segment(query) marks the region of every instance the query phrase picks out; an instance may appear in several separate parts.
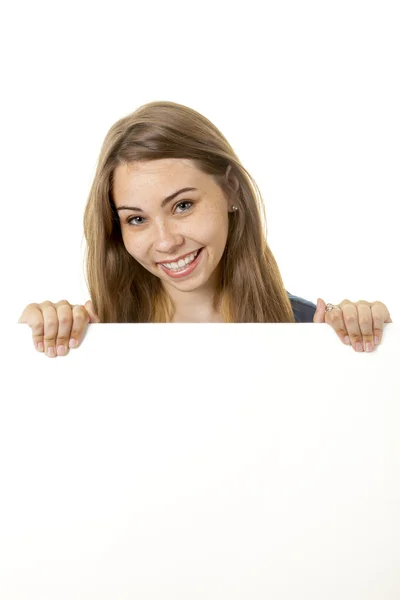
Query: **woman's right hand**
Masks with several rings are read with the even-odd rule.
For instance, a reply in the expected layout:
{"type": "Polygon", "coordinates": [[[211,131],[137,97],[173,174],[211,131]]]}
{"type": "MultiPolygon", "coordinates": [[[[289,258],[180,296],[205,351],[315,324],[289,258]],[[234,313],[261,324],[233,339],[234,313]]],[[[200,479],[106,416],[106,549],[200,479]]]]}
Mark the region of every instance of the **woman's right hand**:
{"type": "Polygon", "coordinates": [[[50,301],[46,301],[39,304],[35,303],[31,303],[25,308],[20,317],[18,323],[23,323],[29,325],[32,330],[32,336],[35,347],[39,351],[44,351],[46,355],[51,357],[67,355],[69,347],[77,347],[82,340],[86,328],[89,323],[100,323],[100,319],[94,311],[93,304],[90,300],[83,305],[71,305],[67,300],[62,300],[54,304],[50,301]],[[75,339],[75,345],[70,343],[75,339]]]}

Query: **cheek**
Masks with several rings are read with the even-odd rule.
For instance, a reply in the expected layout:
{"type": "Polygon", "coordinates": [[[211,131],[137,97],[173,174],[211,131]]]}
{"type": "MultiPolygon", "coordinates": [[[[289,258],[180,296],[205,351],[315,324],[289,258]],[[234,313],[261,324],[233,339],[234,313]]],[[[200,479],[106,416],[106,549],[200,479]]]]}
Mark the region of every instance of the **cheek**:
{"type": "Polygon", "coordinates": [[[214,244],[219,243],[221,239],[226,237],[228,230],[228,224],[227,215],[221,212],[220,208],[216,206],[216,208],[209,210],[205,213],[200,213],[196,219],[196,222],[193,228],[193,234],[204,240],[214,244]]]}
{"type": "Polygon", "coordinates": [[[225,246],[228,232],[228,222],[220,215],[217,216],[213,220],[209,225],[208,230],[208,238],[212,244],[218,247],[225,246]]]}
{"type": "Polygon", "coordinates": [[[140,259],[143,249],[142,251],[141,245],[134,241],[131,236],[124,231],[123,233],[122,231],[122,241],[124,246],[126,250],[132,257],[140,259]]]}

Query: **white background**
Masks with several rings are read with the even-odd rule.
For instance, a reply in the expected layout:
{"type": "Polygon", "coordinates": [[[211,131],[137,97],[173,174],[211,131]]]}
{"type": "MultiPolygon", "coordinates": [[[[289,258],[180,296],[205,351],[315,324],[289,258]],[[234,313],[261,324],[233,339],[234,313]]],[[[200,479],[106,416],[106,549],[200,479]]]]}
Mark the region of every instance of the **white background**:
{"type": "Polygon", "coordinates": [[[0,18],[2,211],[0,245],[3,283],[0,308],[8,326],[3,330],[0,417],[0,596],[7,600],[164,598],[271,598],[324,599],[396,600],[399,596],[399,389],[398,376],[400,129],[400,22],[398,2],[340,2],[148,3],[125,2],[9,3],[0,18]],[[34,351],[29,327],[15,324],[27,303],[66,299],[75,304],[89,300],[83,274],[83,214],[101,144],[112,123],[144,103],[167,99],[198,109],[222,131],[258,184],[266,205],[269,244],[278,262],[287,291],[313,301],[380,300],[388,306],[394,323],[386,325],[382,345],[369,355],[345,347],[327,324],[194,327],[91,325],[81,347],[64,358],[50,359],[34,351]],[[194,360],[196,376],[188,370],[194,360]]]}
{"type": "Polygon", "coordinates": [[[8,600],[226,600],[339,600],[397,600],[400,596],[400,440],[399,324],[386,324],[382,344],[372,353],[358,353],[341,343],[328,324],[90,324],[82,347],[54,360],[31,349],[29,328],[14,324],[6,367],[0,381],[0,598],[8,600]]]}
{"type": "Polygon", "coordinates": [[[400,7],[397,1],[279,2],[204,2],[192,4],[181,2],[37,2],[10,3],[2,12],[0,38],[2,62],[1,128],[2,214],[1,256],[5,288],[1,299],[6,316],[15,324],[27,303],[66,299],[76,305],[90,299],[83,276],[83,214],[102,141],[113,123],[148,101],[169,100],[190,106],[208,117],[225,135],[260,187],[267,213],[268,241],[280,268],[287,291],[315,302],[319,296],[327,302],[338,303],[344,299],[385,302],[394,322],[399,312],[399,285],[400,113],[400,7]]]}

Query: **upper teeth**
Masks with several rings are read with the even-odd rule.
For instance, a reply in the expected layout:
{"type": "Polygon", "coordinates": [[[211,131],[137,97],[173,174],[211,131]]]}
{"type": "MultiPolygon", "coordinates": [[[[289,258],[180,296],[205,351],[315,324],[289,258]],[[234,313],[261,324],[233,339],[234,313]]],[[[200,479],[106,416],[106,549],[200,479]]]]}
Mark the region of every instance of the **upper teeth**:
{"type": "Polygon", "coordinates": [[[166,268],[171,269],[176,269],[181,268],[190,263],[195,259],[198,254],[200,250],[197,251],[185,257],[185,259],[181,259],[177,262],[167,263],[162,263],[166,268]]]}

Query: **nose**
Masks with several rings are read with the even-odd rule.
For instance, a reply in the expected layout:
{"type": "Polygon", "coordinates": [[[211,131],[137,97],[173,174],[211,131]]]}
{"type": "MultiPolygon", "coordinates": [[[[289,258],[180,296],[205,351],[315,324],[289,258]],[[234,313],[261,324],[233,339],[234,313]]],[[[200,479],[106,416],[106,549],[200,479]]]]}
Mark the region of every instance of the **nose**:
{"type": "Polygon", "coordinates": [[[184,237],[176,229],[176,225],[163,221],[159,223],[159,225],[155,227],[155,236],[153,245],[156,252],[160,252],[162,254],[176,254],[176,250],[183,245],[184,237]]]}

